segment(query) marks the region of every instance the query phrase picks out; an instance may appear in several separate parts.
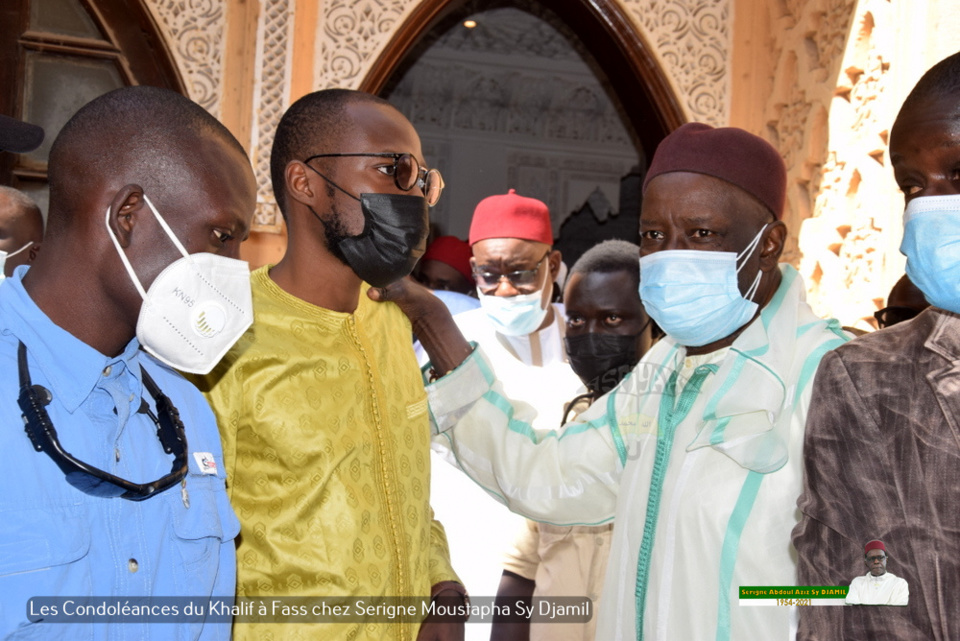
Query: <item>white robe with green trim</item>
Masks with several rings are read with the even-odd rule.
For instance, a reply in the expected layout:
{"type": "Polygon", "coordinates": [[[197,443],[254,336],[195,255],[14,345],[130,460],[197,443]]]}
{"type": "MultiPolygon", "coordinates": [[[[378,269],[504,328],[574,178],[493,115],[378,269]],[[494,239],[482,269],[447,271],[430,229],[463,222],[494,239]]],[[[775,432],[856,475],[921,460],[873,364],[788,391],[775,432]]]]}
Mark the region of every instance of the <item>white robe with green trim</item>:
{"type": "Polygon", "coordinates": [[[603,523],[615,519],[614,537],[597,636],[605,641],[633,639],[655,640],[792,639],[795,615],[788,607],[740,607],[739,586],[795,585],[796,554],[789,537],[799,518],[796,502],[801,490],[803,430],[814,376],[822,354],[849,340],[836,321],[818,319],[805,302],[803,281],[792,267],[781,266],[783,282],[772,300],[730,347],[703,356],[689,356],[669,338],[659,342],[613,392],[602,398],[559,434],[530,428],[534,410],[504,397],[488,362],[478,349],[458,369],[428,387],[435,443],[473,479],[512,509],[534,519],[562,525],[603,523]],[[671,382],[674,398],[664,394],[671,382]]]}

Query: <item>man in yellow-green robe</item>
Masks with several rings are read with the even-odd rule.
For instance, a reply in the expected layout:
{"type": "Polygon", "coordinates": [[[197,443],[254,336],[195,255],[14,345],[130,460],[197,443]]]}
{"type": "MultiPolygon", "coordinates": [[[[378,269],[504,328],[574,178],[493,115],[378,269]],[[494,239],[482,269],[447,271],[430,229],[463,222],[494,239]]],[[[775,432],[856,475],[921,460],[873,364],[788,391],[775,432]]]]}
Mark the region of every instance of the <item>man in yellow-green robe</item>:
{"type": "MultiPolygon", "coordinates": [[[[288,224],[288,252],[277,266],[260,268],[251,275],[255,322],[209,375],[195,380],[216,412],[222,437],[229,495],[240,520],[237,596],[271,604],[282,597],[311,597],[311,603],[383,604],[395,597],[452,599],[464,605],[466,594],[451,566],[445,535],[430,506],[430,429],[423,380],[413,352],[411,324],[396,305],[374,303],[366,296],[367,283],[409,273],[418,249],[402,247],[382,261],[369,246],[358,254],[349,239],[377,234],[381,219],[419,228],[408,240],[419,247],[426,238],[426,207],[440,195],[424,182],[419,140],[409,122],[389,104],[365,93],[331,90],[308,95],[295,103],[283,118],[274,141],[273,160],[283,170],[274,188],[288,224]],[[408,173],[420,181],[420,189],[411,189],[408,173]],[[326,133],[309,130],[320,122],[326,133]]],[[[463,621],[376,616],[364,621],[334,615],[321,622],[310,611],[281,622],[238,617],[233,628],[236,639],[462,640],[463,621]]]]}

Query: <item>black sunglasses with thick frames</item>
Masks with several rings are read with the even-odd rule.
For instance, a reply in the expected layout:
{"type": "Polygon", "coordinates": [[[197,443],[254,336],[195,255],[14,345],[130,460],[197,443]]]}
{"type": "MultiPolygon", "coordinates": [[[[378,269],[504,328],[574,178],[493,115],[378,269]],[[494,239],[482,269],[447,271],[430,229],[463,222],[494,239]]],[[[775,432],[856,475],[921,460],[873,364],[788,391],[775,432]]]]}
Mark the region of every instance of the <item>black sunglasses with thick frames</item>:
{"type": "Polygon", "coordinates": [[[907,307],[897,306],[889,306],[875,312],[874,316],[880,329],[886,328],[896,324],[910,320],[917,316],[922,310],[907,307]]]}
{"type": "Polygon", "coordinates": [[[503,274],[474,266],[473,272],[478,288],[485,294],[495,290],[501,281],[505,279],[510,282],[514,288],[523,293],[531,292],[537,286],[540,267],[549,256],[552,251],[548,250],[546,254],[540,259],[532,269],[518,270],[503,274]]]}
{"type": "MultiPolygon", "coordinates": [[[[412,154],[406,153],[371,153],[339,153],[317,154],[309,157],[303,161],[306,165],[312,160],[319,158],[359,157],[376,157],[393,159],[392,173],[395,184],[400,191],[409,191],[415,187],[420,188],[428,205],[432,207],[438,202],[444,186],[443,180],[439,170],[421,167],[418,161],[412,154]]],[[[322,177],[329,181],[324,175],[317,172],[322,177]]]]}
{"type": "MultiPolygon", "coordinates": [[[[111,474],[77,459],[64,449],[59,441],[57,433],[45,408],[52,400],[52,393],[42,386],[32,384],[27,363],[25,344],[21,342],[18,349],[18,365],[21,390],[18,403],[23,413],[24,428],[36,451],[46,453],[64,474],[68,483],[86,494],[103,498],[120,498],[137,501],[151,497],[182,481],[188,473],[188,450],[184,428],[177,409],[142,367],[141,371],[143,383],[155,401],[159,417],[153,414],[146,402],[142,402],[140,411],[149,415],[157,428],[157,435],[165,452],[174,456],[170,473],[155,481],[148,483],[134,483],[111,474]]],[[[187,504],[184,487],[184,503],[187,504]]]]}

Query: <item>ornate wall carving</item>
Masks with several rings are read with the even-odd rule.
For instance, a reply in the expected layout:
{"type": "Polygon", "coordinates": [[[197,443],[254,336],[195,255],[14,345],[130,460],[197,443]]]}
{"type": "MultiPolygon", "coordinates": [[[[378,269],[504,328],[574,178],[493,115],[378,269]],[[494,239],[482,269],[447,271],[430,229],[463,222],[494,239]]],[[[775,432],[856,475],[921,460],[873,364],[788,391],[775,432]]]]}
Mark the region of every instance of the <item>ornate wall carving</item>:
{"type": "Polygon", "coordinates": [[[813,83],[825,79],[834,90],[828,101],[820,101],[829,113],[829,122],[818,123],[829,139],[826,161],[817,171],[821,177],[807,186],[807,196],[813,203],[812,219],[793,218],[791,228],[799,228],[800,270],[807,280],[809,300],[818,314],[836,316],[845,324],[868,328],[871,313],[882,306],[892,282],[887,275],[896,268],[890,264],[890,239],[899,235],[899,217],[902,201],[897,195],[885,154],[890,123],[887,87],[891,81],[889,55],[883,38],[877,38],[878,22],[891,29],[889,3],[884,0],[861,1],[855,9],[853,1],[825,0],[806,2],[807,24],[818,30],[816,50],[810,56],[819,64],[839,57],[840,69],[818,67],[825,71],[810,78],[813,83]],[[842,56],[838,56],[840,34],[845,32],[842,56]]]}
{"type": "Polygon", "coordinates": [[[387,42],[395,29],[406,15],[418,4],[418,0],[333,0],[322,4],[322,32],[319,38],[319,60],[316,66],[317,74],[315,85],[319,89],[331,87],[357,87],[373,60],[387,42]]]}
{"type": "MultiPolygon", "coordinates": [[[[730,0],[625,0],[621,3],[635,21],[638,30],[655,50],[692,120],[724,125],[728,117],[730,28],[730,0]]],[[[316,82],[318,88],[337,86],[357,86],[393,32],[420,0],[337,0],[324,3],[322,10],[324,28],[320,38],[320,51],[316,82]]]]}
{"type": "Polygon", "coordinates": [[[729,64],[731,41],[730,0],[624,0],[623,4],[633,17],[638,27],[661,61],[691,119],[716,125],[726,125],[729,112],[729,64]]]}
{"type": "Polygon", "coordinates": [[[257,40],[258,62],[255,76],[253,126],[251,157],[258,186],[257,206],[254,221],[254,229],[260,231],[281,231],[282,219],[272,192],[270,169],[270,153],[276,128],[284,112],[289,105],[289,91],[291,52],[294,0],[261,0],[262,8],[259,18],[257,40]]]}
{"type": "Polygon", "coordinates": [[[219,118],[222,89],[221,79],[222,71],[225,18],[223,4],[220,0],[144,0],[154,17],[169,46],[175,61],[184,79],[191,99],[200,105],[219,118]]]}
{"type": "MultiPolygon", "coordinates": [[[[729,100],[730,0],[623,0],[623,7],[633,18],[639,32],[652,44],[691,119],[722,125],[728,120],[729,100]]],[[[326,0],[321,3],[314,85],[317,89],[336,86],[356,87],[360,82],[399,24],[411,13],[421,0],[326,0]]],[[[224,25],[224,7],[218,0],[146,0],[172,48],[176,61],[187,81],[191,97],[215,114],[220,112],[224,25]]],[[[268,156],[274,128],[287,103],[283,88],[287,86],[290,48],[289,24],[295,4],[289,0],[261,0],[257,86],[255,92],[253,156],[260,187],[256,227],[262,231],[280,228],[263,163],[264,148],[268,156]]]]}

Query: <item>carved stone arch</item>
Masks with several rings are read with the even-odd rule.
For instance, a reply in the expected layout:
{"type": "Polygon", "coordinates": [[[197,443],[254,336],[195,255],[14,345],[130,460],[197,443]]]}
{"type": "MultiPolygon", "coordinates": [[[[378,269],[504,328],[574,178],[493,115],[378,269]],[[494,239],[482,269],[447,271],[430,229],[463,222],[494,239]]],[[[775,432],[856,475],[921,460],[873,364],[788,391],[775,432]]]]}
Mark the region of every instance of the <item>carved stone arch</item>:
{"type": "MultiPolygon", "coordinates": [[[[683,108],[651,49],[626,12],[615,0],[555,0],[549,3],[540,1],[563,21],[580,39],[609,77],[617,79],[613,87],[643,146],[648,158],[665,135],[687,121],[683,108]]],[[[397,29],[358,88],[364,91],[379,94],[403,62],[406,55],[432,28],[449,15],[465,7],[469,0],[423,0],[397,29]]],[[[512,6],[508,0],[496,6],[512,6]]]]}

